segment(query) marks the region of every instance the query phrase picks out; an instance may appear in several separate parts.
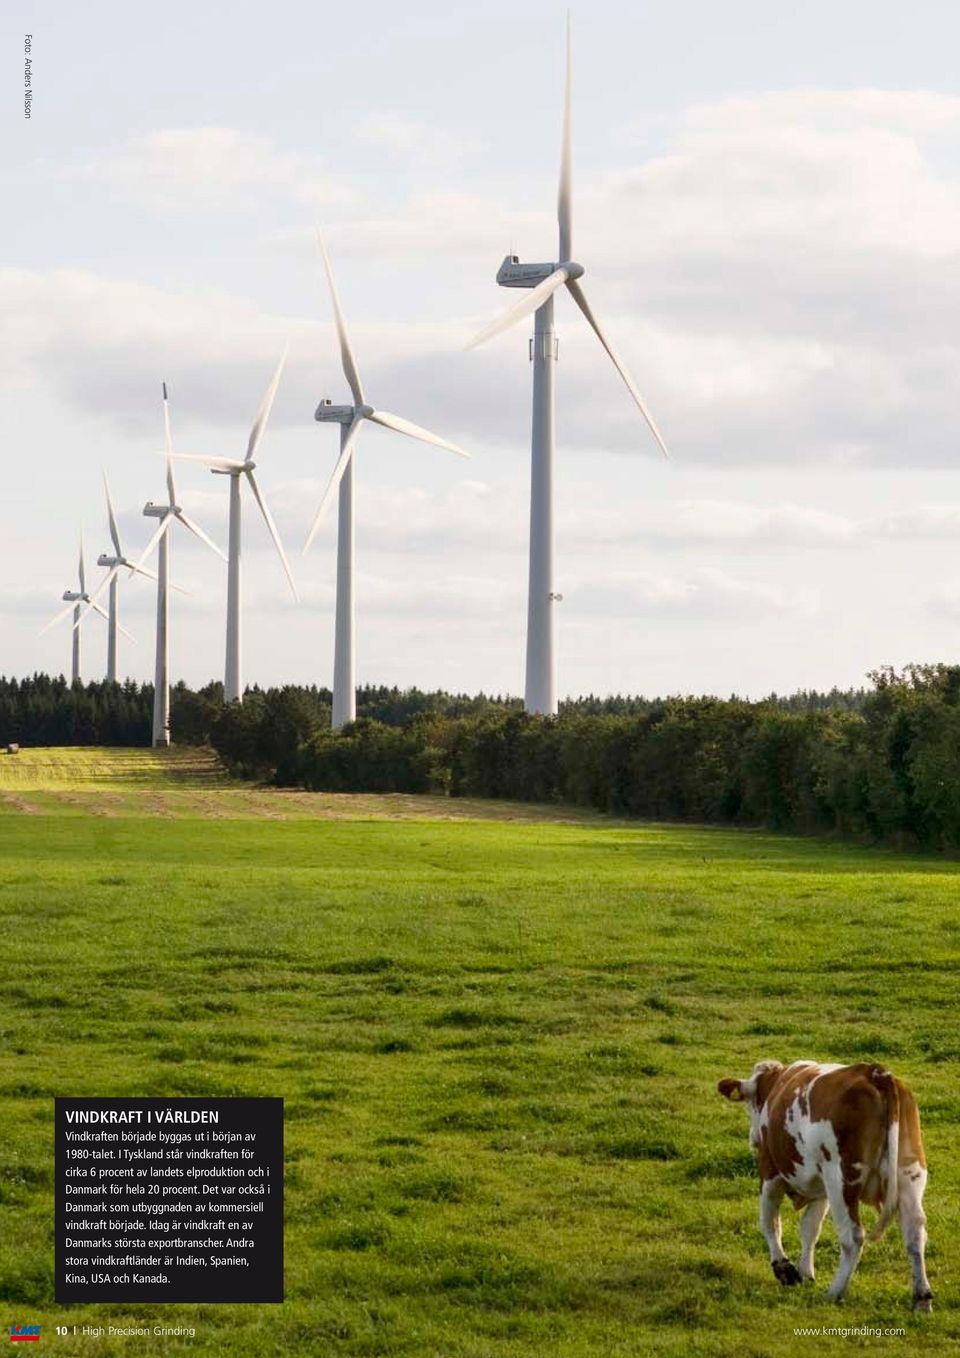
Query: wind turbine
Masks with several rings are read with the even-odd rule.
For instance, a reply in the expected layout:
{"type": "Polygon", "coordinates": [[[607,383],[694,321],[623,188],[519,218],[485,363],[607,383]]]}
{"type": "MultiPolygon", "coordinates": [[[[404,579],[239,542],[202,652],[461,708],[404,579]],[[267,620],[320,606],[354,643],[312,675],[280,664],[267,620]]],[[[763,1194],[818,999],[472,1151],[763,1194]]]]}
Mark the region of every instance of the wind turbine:
{"type": "Polygon", "coordinates": [[[103,479],[107,505],[109,529],[114,551],[114,556],[104,553],[99,556],[97,565],[108,568],[108,575],[100,584],[90,600],[95,601],[109,586],[107,665],[107,682],[117,683],[118,585],[119,570],[126,568],[132,573],[137,573],[155,579],[153,572],[145,569],[138,563],[131,562],[124,554],[121,545],[118,526],[106,474],[104,470],[103,479]]]}
{"type": "Polygon", "coordinates": [[[340,454],[315,516],[303,549],[305,554],[315,537],[334,491],[339,487],[334,672],[332,712],[332,727],[338,729],[356,717],[355,646],[353,456],[361,424],[366,420],[465,457],[470,455],[454,444],[405,419],[366,404],[362,384],[340,306],[329,259],[320,231],[317,235],[331,297],[341,354],[342,368],[353,398],[353,405],[333,405],[327,398],[321,401],[315,412],[315,421],[340,424],[340,454]]]}
{"type": "Polygon", "coordinates": [[[262,438],[281,378],[286,358],[285,350],[264,395],[250,431],[244,460],[169,452],[168,456],[177,460],[196,461],[208,467],[212,473],[226,476],[230,478],[227,611],[224,694],[226,702],[242,702],[240,653],[241,563],[241,479],[245,478],[260,510],[278,553],[295,599],[300,598],[274,521],[254,475],[256,450],[262,438]]]}
{"type": "Polygon", "coordinates": [[[561,160],[558,198],[559,262],[521,263],[516,255],[506,255],[496,276],[502,287],[530,289],[528,295],[479,332],[467,347],[475,347],[535,312],[534,331],[530,354],[533,365],[533,396],[529,577],[525,707],[530,712],[553,714],[557,713],[557,676],[554,605],[562,598],[554,589],[553,477],[554,436],[554,367],[557,357],[557,341],[554,330],[554,293],[565,286],[606,352],[634,400],[664,456],[669,456],[663,439],[634,382],[597,321],[579,282],[585,267],[573,260],[571,168],[571,59],[569,14],[566,35],[566,71],[561,160]]]}
{"type": "MultiPolygon", "coordinates": [[[[84,613],[91,608],[103,617],[108,619],[108,614],[87,591],[86,585],[83,536],[81,530],[78,565],[79,591],[65,590],[61,598],[68,603],[67,608],[61,610],[43,627],[38,635],[43,635],[70,614],[73,613],[72,669],[71,674],[72,682],[76,683],[81,677],[81,619],[84,613]]],[[[124,628],[118,627],[130,640],[134,640],[124,628]]]]}
{"type": "Polygon", "coordinates": [[[159,519],[159,524],[138,562],[138,566],[158,546],[156,641],[152,742],[154,747],[168,746],[170,742],[169,637],[169,529],[176,520],[214,551],[223,561],[228,560],[224,554],[197,523],[190,519],[177,503],[172,462],[172,443],[167,386],[165,381],[162,385],[165,435],[167,502],[159,504],[148,502],[143,509],[144,516],[159,519]]]}

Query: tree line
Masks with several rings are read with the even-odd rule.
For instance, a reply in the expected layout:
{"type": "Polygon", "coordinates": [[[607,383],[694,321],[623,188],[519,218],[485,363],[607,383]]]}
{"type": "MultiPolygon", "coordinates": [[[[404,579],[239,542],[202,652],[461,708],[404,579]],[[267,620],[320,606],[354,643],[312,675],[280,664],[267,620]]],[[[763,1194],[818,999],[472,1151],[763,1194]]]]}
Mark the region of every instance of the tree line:
{"type": "MultiPolygon", "coordinates": [[[[122,683],[96,682],[71,684],[64,676],[35,675],[22,679],[0,677],[0,742],[44,746],[69,745],[134,746],[150,744],[152,725],[153,685],[129,680],[122,683]]],[[[471,718],[522,711],[522,700],[511,695],[461,694],[382,685],[366,685],[357,690],[357,718],[393,727],[408,725],[419,717],[471,718]]],[[[276,711],[295,715],[298,731],[312,724],[329,725],[332,696],[329,687],[292,685],[274,689],[248,688],[244,697],[255,727],[276,711]]],[[[207,744],[222,714],[223,685],[215,681],[194,691],[181,681],[171,689],[171,728],[173,741],[186,744],[207,744]]],[[[561,716],[646,716],[662,707],[662,700],[628,695],[598,696],[590,694],[561,702],[561,716]]],[[[788,695],[771,694],[763,703],[788,711],[859,711],[868,693],[865,689],[835,690],[825,693],[803,691],[788,695]]],[[[250,724],[239,713],[234,724],[243,730],[250,724]]],[[[271,764],[266,751],[256,762],[271,764]]]]}
{"type": "MultiPolygon", "coordinates": [[[[78,745],[125,746],[150,745],[154,689],[151,683],[70,682],[63,676],[35,675],[22,679],[0,677],[0,742],[39,746],[78,745]]],[[[426,712],[456,717],[521,707],[520,699],[504,696],[453,694],[368,684],[357,691],[358,716],[389,725],[401,725],[426,712]]],[[[181,682],[171,687],[171,734],[175,743],[207,744],[223,708],[223,686],[218,681],[194,690],[181,682]]],[[[329,687],[292,686],[266,691],[254,686],[246,690],[245,701],[260,713],[263,702],[291,704],[317,722],[329,724],[332,698],[329,687]]]]}

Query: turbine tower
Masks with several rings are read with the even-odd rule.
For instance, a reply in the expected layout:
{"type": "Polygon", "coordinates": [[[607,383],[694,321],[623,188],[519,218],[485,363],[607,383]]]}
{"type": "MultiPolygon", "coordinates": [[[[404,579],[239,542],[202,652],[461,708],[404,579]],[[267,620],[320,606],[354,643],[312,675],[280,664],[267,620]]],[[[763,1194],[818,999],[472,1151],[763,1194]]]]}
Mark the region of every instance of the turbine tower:
{"type": "Polygon", "coordinates": [[[137,573],[155,579],[153,572],[145,569],[138,563],[131,562],[124,554],[121,545],[119,531],[105,470],[103,480],[107,506],[109,530],[114,550],[113,556],[105,553],[98,557],[98,565],[108,569],[108,574],[91,597],[95,601],[109,586],[107,665],[107,682],[117,683],[118,581],[120,569],[127,568],[131,573],[137,573]]]}
{"type": "Polygon", "coordinates": [[[242,702],[243,691],[241,679],[241,479],[245,479],[257,503],[278,553],[295,599],[300,598],[274,521],[254,475],[256,451],[264,432],[279,384],[286,359],[286,350],[280,360],[255,417],[249,436],[244,460],[175,453],[168,454],[174,459],[200,462],[214,473],[229,477],[229,528],[227,608],[224,695],[227,702],[242,702]]]}
{"type": "Polygon", "coordinates": [[[167,747],[170,743],[169,630],[169,529],[176,520],[201,540],[226,562],[227,558],[199,525],[189,518],[177,503],[172,462],[173,453],[167,388],[165,381],[162,385],[165,435],[167,502],[159,504],[148,502],[143,509],[144,516],[158,519],[159,523],[140,559],[138,565],[158,546],[156,641],[152,743],[154,747],[167,747]]]}
{"type": "Polygon", "coordinates": [[[557,711],[557,673],[554,605],[561,600],[554,583],[553,469],[554,448],[554,371],[558,343],[554,329],[554,293],[565,286],[606,352],[640,410],[664,456],[669,456],[663,439],[634,382],[597,321],[580,284],[585,267],[573,260],[571,169],[571,61],[569,14],[566,35],[566,72],[561,159],[558,200],[559,262],[521,263],[516,255],[506,256],[496,276],[502,287],[529,289],[529,294],[482,330],[467,347],[471,349],[535,312],[534,331],[530,354],[533,365],[533,390],[529,578],[525,702],[526,711],[554,715],[557,711]]]}
{"type": "Polygon", "coordinates": [[[466,457],[470,455],[454,444],[405,419],[372,407],[366,403],[358,369],[350,343],[323,240],[318,231],[318,239],[330,292],[340,347],[342,368],[353,397],[353,405],[334,405],[326,398],[316,407],[316,421],[340,424],[340,455],[315,516],[303,549],[305,554],[315,537],[334,491],[339,487],[334,672],[332,712],[332,725],[335,730],[356,719],[355,645],[353,456],[361,424],[366,420],[466,457]]]}
{"type": "MultiPolygon", "coordinates": [[[[60,610],[41,630],[38,635],[42,635],[72,613],[73,617],[72,639],[72,658],[71,679],[74,684],[81,678],[81,621],[84,614],[91,609],[107,619],[107,613],[86,590],[84,551],[83,535],[81,531],[79,551],[78,568],[79,591],[65,590],[61,598],[69,605],[64,609],[60,610]]],[[[119,627],[120,631],[131,640],[134,640],[125,629],[119,627]]]]}

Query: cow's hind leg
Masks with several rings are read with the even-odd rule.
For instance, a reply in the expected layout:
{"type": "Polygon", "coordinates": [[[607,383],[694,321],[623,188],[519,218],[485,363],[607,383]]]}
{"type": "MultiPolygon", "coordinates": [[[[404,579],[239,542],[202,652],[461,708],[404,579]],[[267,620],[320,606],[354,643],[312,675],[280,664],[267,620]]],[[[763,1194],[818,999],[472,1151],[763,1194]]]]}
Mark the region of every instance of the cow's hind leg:
{"type": "Polygon", "coordinates": [[[823,1178],[830,1210],[841,1248],[841,1257],[839,1265],[828,1290],[828,1295],[836,1301],[841,1301],[861,1256],[865,1234],[859,1219],[859,1199],[856,1193],[846,1196],[841,1164],[837,1159],[824,1167],[823,1178]]]}
{"type": "Polygon", "coordinates": [[[815,1276],[815,1248],[828,1207],[828,1200],[824,1197],[811,1201],[805,1208],[800,1219],[801,1253],[799,1268],[801,1276],[806,1280],[812,1281],[815,1276]]]}
{"type": "Polygon", "coordinates": [[[785,1191],[785,1184],[779,1176],[763,1181],[760,1197],[760,1228],[767,1242],[770,1253],[771,1264],[776,1278],[784,1285],[793,1285],[801,1282],[801,1276],[796,1268],[786,1257],[782,1247],[780,1207],[785,1191]]]}
{"type": "Polygon", "coordinates": [[[927,1179],[927,1171],[917,1161],[900,1167],[898,1178],[899,1211],[902,1235],[913,1272],[913,1305],[916,1310],[927,1312],[932,1311],[932,1294],[925,1269],[926,1221],[922,1201],[927,1179]]]}

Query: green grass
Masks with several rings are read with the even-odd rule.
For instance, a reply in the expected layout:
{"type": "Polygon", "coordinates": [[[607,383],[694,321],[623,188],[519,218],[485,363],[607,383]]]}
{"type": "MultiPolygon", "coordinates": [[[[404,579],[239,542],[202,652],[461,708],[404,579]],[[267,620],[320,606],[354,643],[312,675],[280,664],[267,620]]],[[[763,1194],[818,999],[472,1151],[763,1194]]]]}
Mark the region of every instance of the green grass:
{"type": "MultiPolygon", "coordinates": [[[[252,799],[218,819],[207,802],[169,814],[92,816],[82,804],[0,816],[0,897],[5,963],[0,989],[4,1129],[0,1149],[0,1299],[8,1319],[56,1324],[197,1324],[195,1341],[150,1340],[150,1353],[408,1355],[412,1358],[583,1358],[587,1355],[790,1355],[816,1348],[848,1352],[853,1340],[795,1339],[794,1326],[905,1326],[891,1351],[942,1354],[956,1351],[960,1090],[955,988],[960,947],[957,868],[952,863],[756,833],[617,825],[397,819],[394,799],[362,799],[359,820],[301,812],[264,820],[283,795],[224,788],[196,796],[252,799]],[[52,1100],[55,1095],[282,1094],[286,1099],[286,1303],[281,1307],[54,1307],[52,1300],[52,1100]],[[756,1192],[743,1112],[718,1097],[715,1082],[764,1058],[882,1059],[911,1084],[920,1101],[932,1174],[927,1196],[935,1315],[915,1318],[909,1310],[909,1269],[897,1234],[868,1247],[844,1308],[829,1304],[824,1291],[838,1253],[831,1227],[824,1229],[816,1287],[778,1289],[756,1226],[756,1192]]],[[[129,1353],[131,1341],[82,1341],[56,1340],[57,1353],[129,1353]]],[[[788,1207],[784,1235],[796,1258],[797,1223],[788,1207]]]]}

